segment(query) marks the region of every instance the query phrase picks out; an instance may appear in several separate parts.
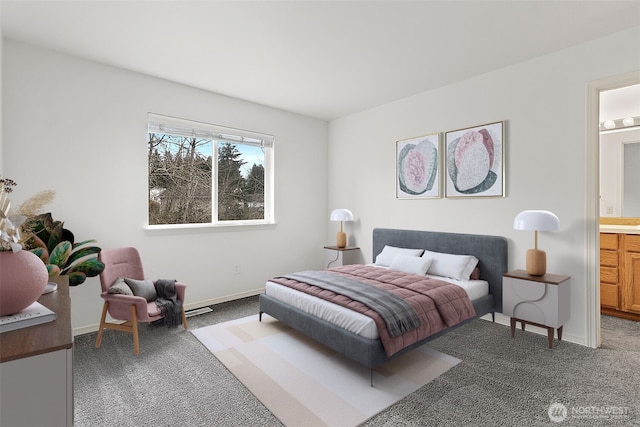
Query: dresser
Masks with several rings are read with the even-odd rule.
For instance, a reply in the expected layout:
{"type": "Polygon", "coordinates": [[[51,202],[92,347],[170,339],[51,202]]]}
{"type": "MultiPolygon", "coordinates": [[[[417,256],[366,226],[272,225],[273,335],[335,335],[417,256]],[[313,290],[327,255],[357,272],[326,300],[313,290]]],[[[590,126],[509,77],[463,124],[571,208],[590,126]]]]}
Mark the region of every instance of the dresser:
{"type": "Polygon", "coordinates": [[[73,426],[73,337],[71,323],[69,287],[65,276],[55,279],[59,290],[42,296],[38,301],[56,313],[56,320],[47,323],[2,333],[0,335],[0,426],[25,427],[43,426],[52,427],[73,426]]]}

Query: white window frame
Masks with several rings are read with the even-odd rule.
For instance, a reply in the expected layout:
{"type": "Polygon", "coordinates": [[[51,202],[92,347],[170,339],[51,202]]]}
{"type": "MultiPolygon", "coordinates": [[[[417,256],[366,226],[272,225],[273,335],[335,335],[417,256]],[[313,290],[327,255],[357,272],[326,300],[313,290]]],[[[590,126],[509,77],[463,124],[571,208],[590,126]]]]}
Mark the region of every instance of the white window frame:
{"type": "MultiPolygon", "coordinates": [[[[212,208],[212,222],[208,223],[178,224],[149,224],[149,207],[147,203],[147,214],[146,229],[152,230],[175,229],[206,228],[212,227],[216,228],[246,226],[261,226],[275,224],[274,207],[274,136],[257,132],[243,130],[152,113],[148,113],[148,133],[163,133],[182,136],[191,136],[212,140],[214,145],[212,149],[212,208]],[[218,179],[217,175],[218,153],[218,142],[259,146],[264,148],[264,219],[246,220],[218,220],[218,179]]],[[[150,178],[147,174],[147,187],[150,178]]]]}

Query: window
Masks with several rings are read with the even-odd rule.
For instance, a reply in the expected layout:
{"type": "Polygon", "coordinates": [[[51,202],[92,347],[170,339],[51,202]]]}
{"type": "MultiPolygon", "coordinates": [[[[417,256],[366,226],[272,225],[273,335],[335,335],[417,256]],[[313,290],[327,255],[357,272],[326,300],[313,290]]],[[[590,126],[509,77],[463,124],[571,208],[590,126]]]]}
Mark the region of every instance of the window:
{"type": "Polygon", "coordinates": [[[148,124],[148,222],[150,226],[177,224],[182,225],[197,224],[224,225],[273,223],[273,136],[158,115],[150,112],[148,124]]]}

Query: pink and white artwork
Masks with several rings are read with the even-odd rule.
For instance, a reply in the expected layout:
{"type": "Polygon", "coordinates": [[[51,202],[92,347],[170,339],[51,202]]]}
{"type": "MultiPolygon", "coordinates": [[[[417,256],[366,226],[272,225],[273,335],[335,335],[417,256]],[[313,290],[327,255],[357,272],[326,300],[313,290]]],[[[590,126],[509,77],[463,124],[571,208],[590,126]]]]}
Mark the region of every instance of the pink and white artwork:
{"type": "Polygon", "coordinates": [[[439,134],[433,134],[405,140],[397,141],[396,148],[397,190],[396,194],[399,199],[417,198],[440,197],[440,141],[439,134]]]}
{"type": "Polygon", "coordinates": [[[493,196],[504,197],[504,166],[503,161],[504,121],[490,124],[448,132],[445,135],[445,150],[446,188],[445,197],[493,196]]]}

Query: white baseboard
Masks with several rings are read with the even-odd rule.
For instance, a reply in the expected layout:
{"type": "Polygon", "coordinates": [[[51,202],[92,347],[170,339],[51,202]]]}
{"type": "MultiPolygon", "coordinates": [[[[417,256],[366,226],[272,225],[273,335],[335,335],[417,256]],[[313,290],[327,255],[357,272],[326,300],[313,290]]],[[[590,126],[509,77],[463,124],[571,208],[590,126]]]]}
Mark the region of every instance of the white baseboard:
{"type": "MultiPolygon", "coordinates": [[[[569,334],[567,334],[564,330],[562,340],[565,341],[580,345],[587,346],[584,338],[579,337],[569,334]]],[[[510,317],[502,315],[501,313],[496,313],[496,323],[506,326],[510,328],[510,317]]],[[[535,333],[541,335],[547,336],[547,330],[542,328],[537,327],[532,325],[526,325],[526,332],[530,332],[535,333]]],[[[490,321],[492,320],[491,313],[481,317],[481,319],[490,321]]],[[[521,328],[518,326],[518,331],[521,328]]],[[[557,333],[555,336],[557,340],[557,333]]]]}
{"type": "MultiPolygon", "coordinates": [[[[185,311],[191,310],[222,303],[236,300],[261,294],[265,292],[265,287],[256,289],[235,294],[189,303],[184,305],[185,311]]],[[[99,328],[99,323],[89,325],[80,327],[73,329],[73,335],[77,336],[89,333],[97,332],[99,328]]]]}
{"type": "MultiPolygon", "coordinates": [[[[257,295],[264,293],[265,287],[226,296],[203,300],[193,303],[185,304],[185,310],[191,310],[236,300],[257,295]]],[[[98,331],[99,323],[93,324],[73,329],[74,336],[81,335],[98,331]]],[[[584,339],[564,333],[563,336],[563,341],[570,342],[581,345],[586,346],[584,339]]],[[[496,313],[496,323],[510,327],[510,318],[499,313],[496,313]]],[[[526,331],[546,336],[548,330],[536,327],[532,325],[527,325],[526,331]]],[[[482,320],[492,321],[491,313],[481,317],[482,320]]]]}

